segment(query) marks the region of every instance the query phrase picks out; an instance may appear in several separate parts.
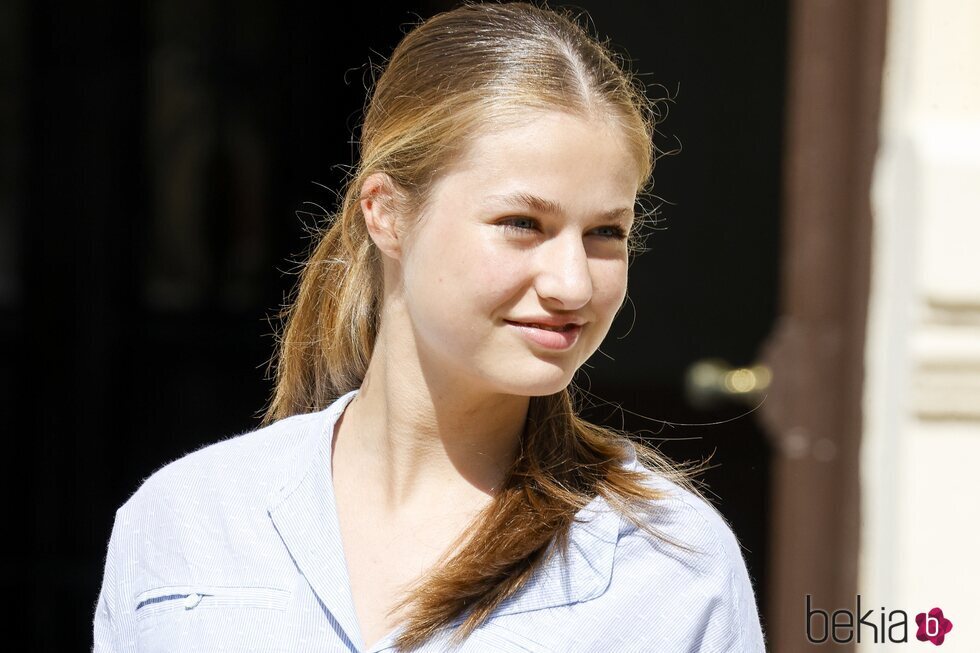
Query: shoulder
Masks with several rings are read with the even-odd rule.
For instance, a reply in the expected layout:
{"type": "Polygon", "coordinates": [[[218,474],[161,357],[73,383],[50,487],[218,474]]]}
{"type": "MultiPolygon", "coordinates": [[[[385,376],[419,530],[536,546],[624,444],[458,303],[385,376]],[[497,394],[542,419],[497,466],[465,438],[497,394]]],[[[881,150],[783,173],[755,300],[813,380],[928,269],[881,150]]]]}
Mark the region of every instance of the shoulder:
{"type": "Polygon", "coordinates": [[[277,587],[278,580],[289,567],[288,556],[281,546],[268,512],[270,501],[291,474],[302,473],[315,453],[324,417],[322,412],[289,417],[270,425],[205,446],[166,464],[149,476],[116,512],[109,546],[115,561],[106,563],[117,568],[114,576],[121,602],[131,610],[145,591],[190,586],[258,586],[277,587]]]}
{"type": "Polygon", "coordinates": [[[262,502],[282,479],[292,459],[315,440],[322,421],[322,411],[288,417],[269,425],[211,443],[163,465],[149,476],[119,509],[116,515],[131,516],[135,513],[157,512],[156,508],[165,507],[170,511],[206,510],[208,506],[220,506],[226,509],[235,505],[262,502]]]}
{"type": "MultiPolygon", "coordinates": [[[[644,474],[644,485],[658,490],[663,494],[661,498],[649,504],[644,514],[646,524],[671,537],[676,538],[714,558],[742,558],[741,547],[729,522],[714,505],[699,493],[668,478],[659,472],[635,463],[634,468],[644,474]]],[[[623,528],[622,535],[640,537],[647,536],[628,522],[623,528]]]]}
{"type": "Polygon", "coordinates": [[[209,444],[166,464],[147,477],[116,512],[110,538],[97,619],[105,630],[114,620],[121,631],[131,632],[138,607],[167,596],[186,595],[190,588],[280,588],[293,567],[287,553],[277,544],[277,535],[267,514],[268,497],[279,487],[287,473],[312,452],[323,425],[323,412],[295,416],[209,444]]]}
{"type": "Polygon", "coordinates": [[[753,584],[746,565],[741,545],[729,522],[707,499],[655,471],[636,465],[645,475],[645,484],[664,491],[663,498],[650,503],[641,520],[661,537],[655,537],[624,519],[617,548],[617,566],[633,570],[634,575],[629,590],[643,596],[648,605],[661,605],[664,611],[674,613],[673,628],[687,627],[690,631],[684,634],[675,631],[672,636],[703,642],[709,650],[728,651],[764,651],[764,643],[753,584]]]}

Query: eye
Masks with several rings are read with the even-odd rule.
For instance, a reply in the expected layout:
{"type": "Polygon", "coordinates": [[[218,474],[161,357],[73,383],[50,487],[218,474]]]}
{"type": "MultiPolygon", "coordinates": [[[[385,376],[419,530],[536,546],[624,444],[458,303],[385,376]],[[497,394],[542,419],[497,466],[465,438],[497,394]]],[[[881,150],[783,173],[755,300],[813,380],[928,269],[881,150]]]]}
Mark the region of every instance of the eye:
{"type": "Polygon", "coordinates": [[[510,218],[500,223],[506,230],[522,235],[535,231],[536,221],[530,218],[524,217],[516,217],[514,218],[510,218]],[[515,223],[529,225],[531,226],[515,226],[515,223]]]}
{"type": "Polygon", "coordinates": [[[599,230],[607,230],[606,238],[617,240],[624,240],[627,235],[623,228],[617,225],[610,225],[608,226],[600,227],[599,230]]]}
{"type": "MultiPolygon", "coordinates": [[[[535,219],[521,216],[507,219],[499,224],[508,231],[521,235],[525,235],[536,230],[537,222],[535,219]],[[518,225],[527,225],[525,226],[516,226],[518,225]]],[[[601,237],[605,239],[614,240],[625,240],[627,235],[624,229],[618,225],[607,225],[596,229],[595,232],[604,232],[601,237]]]]}

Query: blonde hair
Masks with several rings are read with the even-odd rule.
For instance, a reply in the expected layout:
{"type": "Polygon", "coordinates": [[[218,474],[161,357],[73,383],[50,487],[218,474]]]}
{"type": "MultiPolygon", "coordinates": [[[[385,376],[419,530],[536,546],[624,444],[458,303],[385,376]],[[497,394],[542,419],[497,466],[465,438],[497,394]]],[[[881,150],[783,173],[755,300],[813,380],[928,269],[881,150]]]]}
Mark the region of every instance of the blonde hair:
{"type": "MultiPolygon", "coordinates": [[[[476,4],[469,1],[420,23],[399,42],[372,90],[361,129],[361,160],[347,181],[339,211],[331,218],[301,272],[297,293],[280,316],[285,321],[275,356],[275,389],[264,419],[266,424],[296,414],[320,410],[363,383],[378,332],[383,288],[381,255],[368,234],[360,208],[360,190],[370,173],[386,173],[398,211],[409,216],[423,215],[434,182],[462,155],[477,135],[514,124],[529,110],[554,110],[613,122],[625,135],[640,172],[636,186],[642,191],[650,185],[656,152],[653,143],[656,109],[642,85],[606,45],[590,35],[570,12],[521,2],[476,4]]],[[[642,511],[665,495],[645,483],[645,473],[624,466],[634,453],[642,465],[696,493],[692,470],[668,461],[657,449],[625,433],[580,419],[578,390],[572,385],[553,395],[531,398],[519,453],[501,489],[449,551],[456,552],[417,583],[392,611],[411,607],[396,644],[399,650],[412,650],[468,612],[452,639],[459,644],[487,619],[500,603],[517,592],[556,551],[567,551],[570,528],[577,513],[599,495],[638,528],[691,551],[652,528],[642,511]]],[[[638,216],[629,240],[631,252],[637,247],[638,216]]]]}

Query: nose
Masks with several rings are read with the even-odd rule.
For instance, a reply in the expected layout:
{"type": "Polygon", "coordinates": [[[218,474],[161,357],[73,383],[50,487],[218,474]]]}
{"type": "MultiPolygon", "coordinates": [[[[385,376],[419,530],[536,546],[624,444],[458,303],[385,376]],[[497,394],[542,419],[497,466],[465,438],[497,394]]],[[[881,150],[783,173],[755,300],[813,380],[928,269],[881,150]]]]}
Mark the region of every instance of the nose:
{"type": "Polygon", "coordinates": [[[593,292],[593,282],[587,254],[582,238],[572,232],[562,237],[553,238],[539,250],[538,271],[535,281],[535,289],[542,299],[555,301],[565,309],[572,310],[580,308],[591,300],[593,292]]]}

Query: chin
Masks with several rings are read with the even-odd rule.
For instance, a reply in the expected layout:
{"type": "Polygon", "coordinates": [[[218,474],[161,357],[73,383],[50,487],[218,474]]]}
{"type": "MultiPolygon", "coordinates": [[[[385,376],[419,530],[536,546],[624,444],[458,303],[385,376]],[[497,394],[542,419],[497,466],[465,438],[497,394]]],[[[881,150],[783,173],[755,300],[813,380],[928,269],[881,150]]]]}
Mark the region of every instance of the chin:
{"type": "Polygon", "coordinates": [[[552,374],[542,374],[529,370],[522,372],[517,370],[507,375],[506,385],[510,388],[509,392],[516,395],[527,396],[548,396],[559,392],[564,389],[570,384],[573,374],[557,370],[552,374]]]}

